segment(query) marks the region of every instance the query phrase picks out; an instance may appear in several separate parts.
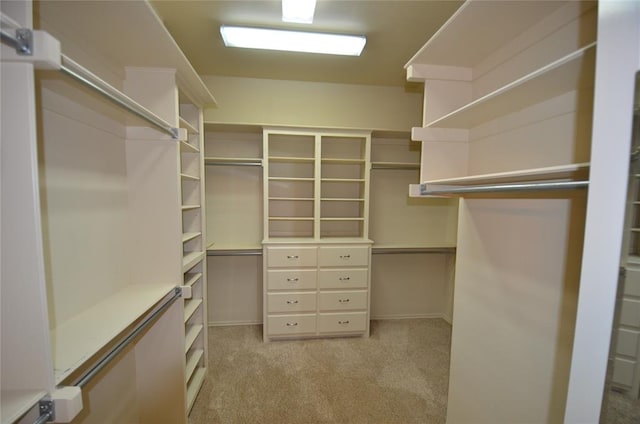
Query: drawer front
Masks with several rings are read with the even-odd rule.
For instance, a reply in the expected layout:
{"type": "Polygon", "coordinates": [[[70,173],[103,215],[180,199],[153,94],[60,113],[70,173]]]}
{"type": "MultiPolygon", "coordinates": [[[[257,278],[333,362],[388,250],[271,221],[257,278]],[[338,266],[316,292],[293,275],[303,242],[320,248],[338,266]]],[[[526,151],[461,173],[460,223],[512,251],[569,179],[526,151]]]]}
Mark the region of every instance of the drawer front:
{"type": "Polygon", "coordinates": [[[319,295],[319,309],[322,311],[337,311],[344,310],[367,309],[367,291],[342,291],[340,292],[321,292],[319,295]]]}
{"type": "Polygon", "coordinates": [[[267,309],[268,313],[304,312],[316,312],[316,293],[269,293],[267,296],[267,309]]]}
{"type": "Polygon", "coordinates": [[[332,267],[343,266],[368,266],[369,262],[369,246],[348,246],[344,247],[332,246],[319,247],[319,262],[320,266],[328,266],[332,267]]]}
{"type": "Polygon", "coordinates": [[[313,267],[317,265],[317,247],[267,247],[267,267],[270,268],[287,267],[291,268],[306,267],[313,267]]]}
{"type": "Polygon", "coordinates": [[[367,327],[367,312],[355,312],[353,313],[338,313],[320,314],[318,318],[318,329],[320,333],[333,333],[356,332],[364,332],[367,327]]]}
{"type": "Polygon", "coordinates": [[[316,270],[269,270],[267,273],[267,290],[289,290],[312,289],[316,289],[317,275],[316,270]]]}
{"type": "Polygon", "coordinates": [[[300,315],[278,316],[270,316],[267,318],[268,328],[268,335],[273,336],[302,335],[300,334],[312,334],[316,332],[316,314],[312,315],[300,315]]]}
{"type": "Polygon", "coordinates": [[[368,284],[368,269],[321,269],[319,272],[319,287],[322,289],[339,289],[346,288],[350,289],[355,288],[367,288],[368,284]]]}

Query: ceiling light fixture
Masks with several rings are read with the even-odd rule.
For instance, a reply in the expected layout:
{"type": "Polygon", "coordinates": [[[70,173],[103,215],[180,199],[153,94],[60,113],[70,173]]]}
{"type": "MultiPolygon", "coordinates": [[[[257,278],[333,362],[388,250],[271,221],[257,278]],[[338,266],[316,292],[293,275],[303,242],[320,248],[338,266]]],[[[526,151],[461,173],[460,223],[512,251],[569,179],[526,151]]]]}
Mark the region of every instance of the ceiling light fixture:
{"type": "Polygon", "coordinates": [[[282,0],[282,21],[287,22],[312,24],[315,10],[316,0],[282,0]]]}
{"type": "Polygon", "coordinates": [[[302,52],[340,55],[359,56],[366,43],[366,38],[362,36],[304,32],[229,26],[221,26],[220,31],[226,47],[233,47],[302,52]]]}

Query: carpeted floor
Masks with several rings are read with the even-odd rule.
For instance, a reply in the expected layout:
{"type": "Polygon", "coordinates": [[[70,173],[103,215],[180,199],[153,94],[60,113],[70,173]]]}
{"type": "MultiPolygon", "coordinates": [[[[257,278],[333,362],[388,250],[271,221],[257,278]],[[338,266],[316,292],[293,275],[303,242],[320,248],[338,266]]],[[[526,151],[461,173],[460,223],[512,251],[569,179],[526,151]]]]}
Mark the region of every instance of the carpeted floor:
{"type": "Polygon", "coordinates": [[[445,423],[451,327],[445,321],[437,319],[372,321],[370,338],[326,339],[262,343],[262,326],[209,327],[209,373],[191,412],[189,424],[241,423],[290,424],[333,423],[428,424],[445,423]]]}

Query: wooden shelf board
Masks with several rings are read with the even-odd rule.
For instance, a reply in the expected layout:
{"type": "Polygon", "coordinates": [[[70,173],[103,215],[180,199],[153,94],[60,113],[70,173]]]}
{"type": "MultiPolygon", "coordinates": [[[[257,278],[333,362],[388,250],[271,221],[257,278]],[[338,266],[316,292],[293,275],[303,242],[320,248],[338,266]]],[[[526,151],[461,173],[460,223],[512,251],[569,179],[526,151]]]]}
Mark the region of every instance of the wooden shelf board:
{"type": "Polygon", "coordinates": [[[204,252],[189,252],[183,256],[183,272],[187,271],[197,264],[198,262],[204,258],[205,254],[204,252]]]}
{"type": "Polygon", "coordinates": [[[198,367],[194,373],[193,377],[189,382],[187,388],[187,411],[190,411],[195,401],[197,395],[202,385],[206,373],[206,369],[202,367],[198,367]]]}
{"type": "Polygon", "coordinates": [[[186,153],[198,153],[200,152],[199,148],[185,141],[180,141],[180,148],[181,152],[186,153]]]}
{"type": "Polygon", "coordinates": [[[235,164],[258,165],[262,165],[262,158],[233,157],[205,157],[203,162],[207,165],[219,165],[235,164]]]}
{"type": "Polygon", "coordinates": [[[201,304],[202,304],[203,300],[201,299],[188,299],[190,300],[185,300],[184,313],[184,322],[186,323],[192,316],[201,304]]]}
{"type": "Polygon", "coordinates": [[[363,202],[366,200],[363,198],[324,198],[324,197],[320,199],[321,201],[332,202],[363,202]]]}
{"type": "Polygon", "coordinates": [[[311,177],[296,178],[294,177],[268,177],[269,181],[305,181],[303,182],[311,181],[311,182],[315,181],[315,179],[311,177]]]}
{"type": "Polygon", "coordinates": [[[188,233],[183,233],[182,240],[183,243],[194,239],[203,234],[200,232],[190,232],[188,233]]]}
{"type": "Polygon", "coordinates": [[[361,237],[332,237],[328,238],[324,237],[269,237],[262,240],[263,244],[320,244],[324,243],[329,244],[339,241],[341,243],[356,243],[360,244],[365,243],[371,244],[374,242],[369,239],[361,237]]]}
{"type": "Polygon", "coordinates": [[[576,163],[571,164],[513,171],[485,174],[474,175],[455,178],[440,179],[425,181],[421,184],[448,185],[474,185],[498,183],[514,183],[526,181],[543,180],[556,180],[565,179],[570,180],[578,178],[587,178],[589,167],[589,163],[576,163]]]}
{"type": "Polygon", "coordinates": [[[187,181],[199,181],[200,179],[199,177],[186,174],[180,174],[182,180],[187,181]]]}
{"type": "Polygon", "coordinates": [[[204,327],[202,324],[197,324],[195,325],[188,326],[185,336],[185,355],[189,351],[195,341],[202,331],[204,327]]]}
{"type": "Polygon", "coordinates": [[[199,132],[197,128],[184,118],[183,117],[179,117],[179,124],[181,128],[185,128],[189,134],[199,134],[199,132]]]}
{"type": "Polygon", "coordinates": [[[367,160],[358,158],[359,159],[353,158],[355,159],[335,158],[321,158],[321,163],[334,164],[365,164],[367,160]]]}
{"type": "Polygon", "coordinates": [[[312,201],[315,199],[313,198],[304,197],[306,198],[289,197],[269,197],[268,200],[279,201],[312,201]]]}
{"type": "Polygon", "coordinates": [[[47,395],[47,392],[43,390],[2,390],[0,395],[1,424],[10,424],[15,422],[33,407],[38,404],[39,401],[47,395]]]}
{"type": "Polygon", "coordinates": [[[522,32],[522,28],[528,28],[562,6],[561,2],[498,2],[466,1],[450,18],[423,46],[408,62],[405,67],[417,64],[439,65],[472,68],[482,61],[499,47],[512,40],[522,32]],[[496,25],[496,16],[503,16],[508,25],[496,25]]]}
{"type": "Polygon", "coordinates": [[[323,217],[325,218],[320,218],[321,221],[364,221],[364,217],[323,217]]]}
{"type": "Polygon", "coordinates": [[[201,359],[203,357],[204,351],[203,349],[195,349],[187,354],[186,363],[185,382],[188,382],[191,378],[201,359]]]}
{"type": "Polygon", "coordinates": [[[336,182],[355,183],[360,183],[365,182],[365,179],[357,179],[337,178],[321,178],[321,182],[336,182]]]}
{"type": "Polygon", "coordinates": [[[175,289],[174,285],[160,285],[140,284],[131,285],[112,295],[97,304],[92,306],[51,330],[54,361],[54,371],[55,383],[58,384],[91,357],[112,341],[129,326],[149,311],[152,307],[175,289]]]}
{"type": "Polygon", "coordinates": [[[269,156],[268,160],[271,162],[291,162],[308,163],[312,163],[316,160],[312,157],[298,157],[276,156],[269,156]]]}
{"type": "Polygon", "coordinates": [[[184,281],[184,285],[193,287],[192,286],[203,276],[203,274],[199,272],[197,273],[187,273],[185,274],[186,280],[184,281]]]}
{"type": "Polygon", "coordinates": [[[582,85],[593,81],[595,50],[595,42],[534,71],[450,113],[427,124],[428,128],[449,128],[468,129],[501,116],[506,115],[575,89],[582,85]]]}

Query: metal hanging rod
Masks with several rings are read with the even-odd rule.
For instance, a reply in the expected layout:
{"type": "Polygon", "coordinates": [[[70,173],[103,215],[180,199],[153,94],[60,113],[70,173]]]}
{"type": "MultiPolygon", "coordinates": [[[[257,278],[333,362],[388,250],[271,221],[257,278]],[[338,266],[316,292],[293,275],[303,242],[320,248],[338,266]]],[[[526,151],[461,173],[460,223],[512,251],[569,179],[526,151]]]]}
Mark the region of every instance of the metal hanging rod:
{"type": "Polygon", "coordinates": [[[135,338],[142,332],[148,328],[155,320],[159,316],[174,303],[177,299],[181,297],[181,291],[179,288],[175,288],[172,297],[156,310],[148,316],[126,337],[92,368],[77,381],[74,385],[82,388],[87,384],[118,355],[123,350],[132,343],[135,338]]]}
{"type": "Polygon", "coordinates": [[[578,189],[588,188],[589,181],[544,181],[542,182],[516,183],[510,184],[481,185],[467,186],[457,186],[429,184],[420,184],[420,191],[421,195],[434,195],[488,193],[501,192],[543,191],[557,190],[578,189]],[[429,188],[430,185],[434,188],[429,188]]]}
{"type": "Polygon", "coordinates": [[[249,249],[245,250],[241,249],[231,249],[229,250],[207,250],[207,256],[262,256],[262,249],[249,249]]]}
{"type": "Polygon", "coordinates": [[[371,169],[390,170],[419,170],[421,165],[417,164],[386,164],[372,163],[371,165],[371,169]]]}
{"type": "Polygon", "coordinates": [[[261,167],[263,163],[259,162],[246,162],[238,161],[234,162],[218,161],[206,161],[205,164],[207,166],[254,166],[261,167]]]}
{"type": "Polygon", "coordinates": [[[104,96],[111,101],[127,110],[137,116],[152,124],[161,130],[167,133],[174,139],[178,139],[178,129],[172,126],[161,118],[106,82],[65,55],[61,55],[61,66],[60,70],[88,86],[104,96]]]}
{"type": "Polygon", "coordinates": [[[372,254],[411,254],[434,253],[434,254],[441,253],[456,253],[456,247],[429,248],[425,248],[391,247],[372,247],[372,254]]]}

